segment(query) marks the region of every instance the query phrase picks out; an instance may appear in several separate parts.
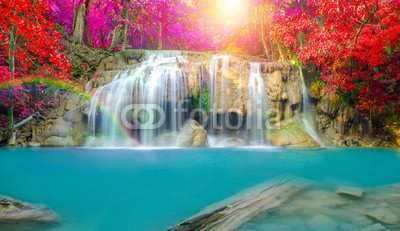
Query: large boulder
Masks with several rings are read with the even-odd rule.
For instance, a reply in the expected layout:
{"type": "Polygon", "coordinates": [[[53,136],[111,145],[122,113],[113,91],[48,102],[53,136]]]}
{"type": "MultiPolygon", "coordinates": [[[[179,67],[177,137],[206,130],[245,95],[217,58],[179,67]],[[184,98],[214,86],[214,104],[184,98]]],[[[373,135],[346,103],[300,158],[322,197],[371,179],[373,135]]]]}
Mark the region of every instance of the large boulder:
{"type": "Polygon", "coordinates": [[[177,145],[181,147],[204,147],[206,143],[207,137],[207,132],[199,123],[194,120],[189,120],[187,121],[186,121],[179,133],[178,139],[177,141],[177,145]]]}
{"type": "Polygon", "coordinates": [[[274,127],[267,130],[267,138],[271,140],[271,141],[274,146],[285,147],[319,147],[318,143],[305,131],[303,127],[302,122],[299,116],[296,116],[290,119],[282,121],[274,126],[274,127]]]}
{"type": "Polygon", "coordinates": [[[56,119],[52,121],[51,120],[51,124],[47,130],[47,131],[42,134],[42,136],[45,140],[46,139],[53,136],[65,137],[69,136],[71,131],[70,127],[66,121],[64,121],[62,117],[60,117],[56,119]]]}
{"type": "Polygon", "coordinates": [[[79,95],[72,93],[67,93],[69,94],[65,97],[68,97],[68,99],[65,106],[65,110],[71,110],[79,106],[81,102],[81,97],[79,95]]]}
{"type": "Polygon", "coordinates": [[[53,211],[43,206],[30,204],[25,202],[20,201],[6,196],[0,195],[0,224],[4,223],[35,222],[58,222],[59,218],[57,214],[53,211]]]}
{"type": "Polygon", "coordinates": [[[73,146],[74,144],[72,138],[68,137],[69,138],[65,138],[57,136],[52,136],[48,138],[47,138],[42,145],[43,146],[52,147],[56,147],[73,146]]]}
{"type": "Polygon", "coordinates": [[[386,208],[379,208],[370,212],[366,215],[367,217],[372,219],[373,220],[386,224],[394,225],[400,223],[400,217],[393,213],[393,212],[386,208]]]}
{"type": "Polygon", "coordinates": [[[275,71],[272,73],[268,73],[266,78],[267,78],[266,84],[266,88],[268,97],[269,100],[275,102],[279,101],[282,99],[283,91],[283,86],[282,73],[279,71],[275,71]]]}
{"type": "Polygon", "coordinates": [[[63,116],[64,121],[71,123],[78,124],[76,123],[82,124],[84,121],[83,114],[84,113],[80,112],[79,108],[75,108],[70,110],[63,116]]]}

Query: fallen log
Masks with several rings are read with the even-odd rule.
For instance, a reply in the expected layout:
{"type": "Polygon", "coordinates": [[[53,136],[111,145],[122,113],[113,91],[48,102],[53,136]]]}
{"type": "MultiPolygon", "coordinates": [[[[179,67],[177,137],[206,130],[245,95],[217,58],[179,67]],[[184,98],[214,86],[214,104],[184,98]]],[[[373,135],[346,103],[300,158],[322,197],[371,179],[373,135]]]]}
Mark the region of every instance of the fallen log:
{"type": "Polygon", "coordinates": [[[41,118],[44,119],[44,117],[39,113],[35,113],[31,115],[20,122],[14,125],[15,130],[16,129],[20,127],[26,123],[32,120],[33,119],[41,118]]]}
{"type": "Polygon", "coordinates": [[[168,230],[169,231],[185,231],[194,230],[199,231],[206,230],[227,231],[236,229],[249,220],[254,217],[279,206],[303,190],[310,186],[310,182],[304,179],[291,176],[284,176],[251,188],[248,190],[218,204],[209,209],[207,209],[196,216],[187,220],[168,230]]]}

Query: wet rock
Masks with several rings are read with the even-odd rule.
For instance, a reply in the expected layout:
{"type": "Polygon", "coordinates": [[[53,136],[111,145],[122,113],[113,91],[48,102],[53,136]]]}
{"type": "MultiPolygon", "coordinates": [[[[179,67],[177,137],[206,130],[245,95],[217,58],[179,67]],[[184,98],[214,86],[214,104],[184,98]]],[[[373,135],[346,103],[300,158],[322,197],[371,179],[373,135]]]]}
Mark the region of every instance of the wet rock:
{"type": "Polygon", "coordinates": [[[328,217],[324,215],[318,215],[316,216],[315,216],[308,221],[307,224],[310,229],[314,231],[323,231],[321,230],[328,231],[334,231],[337,229],[338,225],[337,223],[328,217]]]}
{"type": "Polygon", "coordinates": [[[51,210],[43,206],[34,205],[14,199],[6,196],[0,195],[0,223],[6,223],[29,222],[56,222],[60,220],[57,214],[51,210]]]}
{"type": "Polygon", "coordinates": [[[297,116],[287,120],[285,120],[278,123],[272,128],[267,130],[267,136],[272,142],[273,146],[288,147],[315,147],[319,146],[315,140],[305,131],[302,125],[301,119],[297,116]]]}
{"type": "Polygon", "coordinates": [[[288,100],[291,105],[298,105],[301,103],[302,97],[302,88],[301,84],[299,80],[291,82],[288,82],[286,87],[287,87],[288,100]]]}
{"type": "Polygon", "coordinates": [[[47,138],[42,145],[43,146],[52,147],[56,147],[73,146],[74,144],[72,138],[64,138],[57,136],[52,136],[48,138],[47,138]]]}
{"type": "Polygon", "coordinates": [[[352,187],[341,187],[337,190],[337,194],[343,196],[358,198],[362,198],[364,193],[364,190],[360,188],[352,187]]]}
{"type": "Polygon", "coordinates": [[[368,218],[363,215],[364,216],[359,217],[354,220],[354,223],[358,225],[360,227],[364,227],[371,226],[373,224],[373,220],[372,222],[371,219],[368,218]]]}
{"type": "Polygon", "coordinates": [[[400,222],[400,218],[395,214],[393,212],[386,208],[379,208],[367,214],[366,216],[376,221],[386,224],[392,225],[396,224],[400,222]]]}
{"type": "Polygon", "coordinates": [[[306,188],[310,187],[310,182],[300,178],[289,176],[283,176],[261,184],[257,185],[221,202],[209,207],[205,210],[197,215],[167,230],[172,231],[201,230],[216,230],[231,231],[236,230],[242,225],[261,214],[265,214],[266,212],[277,208],[306,188]]]}
{"type": "Polygon", "coordinates": [[[283,94],[283,87],[282,76],[281,72],[277,71],[276,71],[271,74],[269,74],[268,79],[269,80],[267,83],[268,89],[270,94],[269,95],[270,99],[273,101],[280,101],[283,94]]]}
{"type": "Polygon", "coordinates": [[[293,111],[290,105],[286,105],[284,111],[284,117],[285,119],[289,119],[293,117],[294,115],[293,111]]]}
{"type": "Polygon", "coordinates": [[[79,106],[81,100],[80,96],[77,95],[72,93],[69,93],[69,98],[66,104],[65,109],[66,110],[68,111],[73,109],[79,106]]]}
{"type": "Polygon", "coordinates": [[[178,141],[177,142],[178,146],[183,147],[204,147],[206,143],[207,137],[207,132],[199,123],[194,120],[188,120],[183,126],[179,133],[178,141]]]}
{"type": "Polygon", "coordinates": [[[289,99],[288,93],[286,92],[285,91],[282,95],[282,100],[286,100],[289,99]]]}
{"type": "Polygon", "coordinates": [[[31,147],[40,147],[41,145],[41,144],[37,142],[33,142],[32,140],[32,142],[28,142],[28,145],[26,146],[31,147]]]}
{"type": "Polygon", "coordinates": [[[70,134],[70,128],[65,123],[63,124],[55,124],[50,127],[48,131],[43,134],[44,139],[45,138],[48,138],[54,136],[66,137],[67,136],[70,134]]]}
{"type": "Polygon", "coordinates": [[[68,111],[63,117],[63,118],[66,122],[75,123],[83,123],[83,115],[78,108],[74,108],[74,109],[68,111]]]}
{"type": "Polygon", "coordinates": [[[382,231],[387,229],[381,224],[373,224],[375,225],[371,225],[361,230],[362,231],[382,231]]]}

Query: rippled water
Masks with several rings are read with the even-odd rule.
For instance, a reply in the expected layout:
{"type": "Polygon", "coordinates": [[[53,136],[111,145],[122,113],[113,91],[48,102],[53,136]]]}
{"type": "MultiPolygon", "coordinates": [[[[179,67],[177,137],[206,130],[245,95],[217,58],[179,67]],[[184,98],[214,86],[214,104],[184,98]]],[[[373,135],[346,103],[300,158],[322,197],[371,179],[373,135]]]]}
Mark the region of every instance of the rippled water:
{"type": "MultiPolygon", "coordinates": [[[[45,204],[59,214],[63,218],[59,225],[36,227],[31,229],[44,230],[164,230],[194,215],[206,207],[233,195],[245,189],[283,174],[290,174],[308,179],[326,190],[332,190],[341,185],[354,186],[368,188],[400,183],[400,156],[397,151],[385,149],[306,149],[302,150],[286,149],[174,149],[161,150],[153,149],[67,149],[0,149],[0,193],[31,203],[45,204]]],[[[251,222],[243,227],[244,230],[269,230],[260,228],[260,223],[266,228],[265,220],[271,223],[287,221],[275,210],[275,215],[267,218],[258,218],[262,222],[251,222]]],[[[298,221],[302,216],[293,216],[286,218],[298,221]]]]}

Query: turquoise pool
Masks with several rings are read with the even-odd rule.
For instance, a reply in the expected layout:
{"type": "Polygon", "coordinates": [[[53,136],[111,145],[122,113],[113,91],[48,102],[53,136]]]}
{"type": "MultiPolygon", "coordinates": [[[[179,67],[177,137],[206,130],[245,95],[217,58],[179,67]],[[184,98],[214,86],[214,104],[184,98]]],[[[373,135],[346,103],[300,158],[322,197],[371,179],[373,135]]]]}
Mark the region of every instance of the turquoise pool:
{"type": "MultiPolygon", "coordinates": [[[[338,149],[334,148],[297,150],[291,149],[228,149],[171,149],[163,150],[151,149],[147,150],[129,149],[88,149],[82,148],[42,149],[0,149],[0,193],[25,201],[47,205],[62,217],[62,222],[58,225],[34,227],[33,230],[86,230],[165,230],[196,214],[211,204],[218,202],[245,189],[283,174],[289,174],[305,178],[324,188],[335,188],[341,185],[369,188],[400,183],[400,156],[397,151],[386,149],[338,149]]],[[[255,222],[241,228],[245,230],[258,230],[255,222]]]]}

